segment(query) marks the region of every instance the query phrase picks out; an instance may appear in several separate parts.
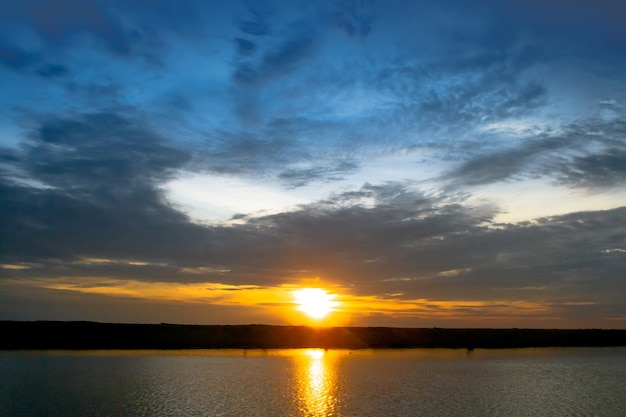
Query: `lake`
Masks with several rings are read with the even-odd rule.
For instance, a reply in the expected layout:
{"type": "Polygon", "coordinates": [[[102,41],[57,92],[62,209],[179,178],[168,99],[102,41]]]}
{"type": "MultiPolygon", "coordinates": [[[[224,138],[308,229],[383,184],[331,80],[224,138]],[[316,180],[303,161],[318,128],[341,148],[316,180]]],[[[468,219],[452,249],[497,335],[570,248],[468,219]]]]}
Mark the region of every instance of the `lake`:
{"type": "Polygon", "coordinates": [[[325,350],[316,349],[264,350],[108,351],[0,351],[0,416],[34,417],[165,416],[541,416],[626,416],[626,348],[542,348],[497,350],[410,349],[388,350],[325,350]]]}

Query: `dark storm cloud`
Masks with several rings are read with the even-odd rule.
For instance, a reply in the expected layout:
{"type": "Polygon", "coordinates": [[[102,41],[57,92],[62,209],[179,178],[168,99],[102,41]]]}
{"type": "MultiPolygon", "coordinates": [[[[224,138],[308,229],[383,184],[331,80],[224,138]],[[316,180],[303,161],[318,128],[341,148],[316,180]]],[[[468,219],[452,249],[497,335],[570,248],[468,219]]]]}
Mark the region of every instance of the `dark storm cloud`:
{"type": "Polygon", "coordinates": [[[541,219],[534,223],[506,225],[493,225],[494,208],[472,209],[409,191],[402,184],[389,184],[381,187],[366,186],[358,192],[348,193],[320,203],[304,207],[299,211],[250,220],[247,225],[238,227],[238,238],[227,240],[217,249],[220,259],[243,277],[249,272],[239,269],[234,254],[246,260],[250,271],[263,271],[254,277],[254,282],[264,283],[264,276],[281,277],[286,281],[302,275],[299,271],[350,287],[352,293],[366,295],[401,292],[405,298],[427,298],[435,300],[483,300],[487,299],[573,301],[610,299],[616,302],[625,294],[619,272],[623,267],[626,246],[623,239],[626,209],[572,214],[541,219]],[[365,199],[370,200],[370,205],[358,204],[365,199]]]}
{"type": "MultiPolygon", "coordinates": [[[[109,191],[100,193],[97,200],[68,189],[35,189],[31,187],[2,184],[2,205],[3,261],[8,262],[41,262],[46,264],[55,259],[78,259],[82,257],[115,258],[166,262],[162,269],[170,274],[173,266],[219,266],[233,271],[222,279],[232,282],[252,284],[287,282],[291,279],[290,272],[305,269],[336,274],[346,267],[367,267],[367,261],[388,255],[381,242],[394,243],[389,249],[407,247],[435,237],[471,229],[484,220],[454,204],[437,207],[436,202],[421,195],[406,191],[403,185],[366,186],[358,192],[339,195],[329,200],[305,207],[295,213],[284,213],[257,219],[249,219],[245,225],[225,227],[196,225],[164,203],[157,191],[144,186],[129,192],[121,183],[115,199],[109,195],[117,192],[109,191]],[[366,198],[377,204],[369,208],[358,203],[366,198]]],[[[71,266],[75,273],[84,273],[91,267],[96,275],[101,271],[121,273],[125,269],[134,276],[152,280],[166,274],[157,272],[158,266],[131,266],[102,264],[94,266],[71,266]]],[[[46,274],[69,267],[53,262],[46,266],[46,274]]],[[[198,276],[171,274],[169,280],[198,280],[198,276]]]]}
{"type": "MultiPolygon", "coordinates": [[[[363,271],[370,270],[362,277],[365,282],[372,278],[383,264],[375,264],[376,260],[385,259],[384,265],[403,268],[387,258],[397,256],[396,251],[406,251],[413,246],[442,236],[472,229],[484,221],[482,214],[466,212],[461,206],[454,204],[441,204],[420,194],[407,191],[402,184],[389,184],[385,186],[366,186],[359,191],[336,196],[331,199],[303,207],[300,211],[279,214],[251,220],[239,229],[252,239],[251,245],[237,244],[238,252],[247,260],[248,266],[264,270],[277,264],[284,271],[308,270],[329,277],[337,277],[338,281],[358,278],[363,271]],[[244,252],[254,247],[254,254],[244,252]],[[262,264],[255,264],[257,259],[262,264]]],[[[228,259],[228,253],[222,253],[217,259],[228,259]]],[[[382,275],[389,275],[389,270],[382,275]]]]}
{"type": "Polygon", "coordinates": [[[558,180],[561,183],[572,186],[590,188],[616,186],[622,186],[626,181],[626,146],[620,149],[616,148],[608,148],[605,153],[599,153],[582,156],[574,157],[570,163],[562,167],[563,171],[558,180]]]}
{"type": "Polygon", "coordinates": [[[52,118],[43,122],[31,135],[31,141],[24,146],[24,155],[23,166],[34,178],[52,186],[66,189],[77,188],[88,188],[102,186],[114,188],[127,188],[132,189],[133,185],[147,185],[163,179],[170,175],[172,169],[180,168],[190,157],[184,150],[168,146],[163,139],[145,127],[135,117],[131,120],[112,112],[83,115],[74,119],[52,118]]]}
{"type": "Polygon", "coordinates": [[[188,223],[188,218],[168,204],[157,187],[159,182],[171,176],[174,170],[184,165],[191,158],[187,152],[168,146],[163,139],[136,119],[132,121],[115,113],[86,114],[72,119],[47,118],[33,130],[30,141],[25,144],[21,151],[3,151],[3,161],[9,164],[5,171],[19,172],[22,178],[18,183],[5,177],[2,183],[2,243],[4,256],[26,259],[30,257],[54,257],[65,258],[85,254],[108,256],[114,253],[121,257],[123,253],[163,256],[177,251],[174,241],[196,235],[197,228],[188,223]],[[44,186],[29,186],[34,181],[44,186]]]}
{"type": "Polygon", "coordinates": [[[626,176],[625,165],[626,146],[624,139],[626,132],[626,125],[620,120],[605,121],[601,120],[587,120],[565,127],[563,132],[555,134],[549,132],[528,135],[519,145],[491,152],[480,152],[471,156],[447,176],[456,183],[472,186],[510,180],[519,180],[531,177],[547,176],[560,184],[576,187],[585,188],[620,186],[626,176]]]}
{"type": "MultiPolygon", "coordinates": [[[[625,295],[620,272],[623,268],[626,247],[623,239],[626,210],[618,209],[602,212],[588,212],[542,219],[535,223],[492,226],[493,209],[470,210],[460,205],[446,203],[408,192],[396,185],[376,189],[367,189],[292,213],[286,213],[257,220],[251,224],[264,232],[262,254],[245,253],[252,246],[242,245],[237,246],[258,269],[274,276],[299,277],[298,271],[349,287],[352,294],[371,295],[386,293],[403,293],[402,298],[421,298],[435,300],[503,300],[534,301],[549,304],[563,304],[564,314],[577,314],[576,302],[598,302],[598,307],[586,307],[596,313],[607,308],[614,314],[624,314],[619,302],[625,295]],[[364,197],[374,197],[379,203],[373,207],[355,205],[354,201],[364,197]],[[344,205],[346,199],[353,203],[344,205]]],[[[254,279],[263,282],[262,275],[254,279]]]]}
{"type": "Polygon", "coordinates": [[[560,290],[563,297],[583,297],[583,294],[614,291],[623,292],[619,276],[614,274],[623,264],[624,241],[620,236],[623,232],[621,225],[615,228],[615,224],[622,224],[626,210],[618,209],[604,212],[588,212],[542,219],[535,223],[502,226],[496,229],[485,228],[470,234],[458,234],[453,238],[416,251],[417,266],[425,259],[436,259],[442,263],[434,270],[459,272],[454,274],[436,274],[428,279],[421,279],[417,276],[398,287],[413,288],[414,294],[427,294],[430,298],[459,297],[465,291],[465,297],[479,299],[490,293],[488,298],[499,297],[506,298],[518,291],[528,294],[533,292],[554,298],[560,290]],[[445,253],[455,255],[446,259],[445,253]],[[596,287],[600,283],[606,283],[606,287],[602,286],[596,287]],[[582,286],[589,292],[580,292],[582,286]]]}
{"type": "Polygon", "coordinates": [[[450,173],[450,177],[463,184],[472,185],[488,184],[509,179],[517,175],[530,175],[529,171],[533,169],[531,165],[538,157],[542,156],[546,153],[561,149],[569,144],[566,138],[558,137],[556,138],[543,138],[525,141],[523,145],[509,149],[502,150],[486,154],[482,153],[472,158],[465,162],[459,167],[450,173]]]}
{"type": "MultiPolygon", "coordinates": [[[[150,281],[195,282],[209,281],[249,285],[276,285],[315,276],[351,289],[354,295],[375,295],[383,293],[403,293],[402,298],[418,298],[436,300],[540,300],[547,303],[565,303],[605,300],[599,308],[609,310],[614,314],[623,313],[618,301],[625,295],[621,279],[626,248],[625,236],[626,209],[580,213],[541,219],[531,223],[499,225],[493,223],[494,207],[469,208],[441,197],[433,198],[411,190],[407,184],[389,183],[384,185],[371,185],[302,207],[298,211],[248,219],[243,224],[226,227],[195,225],[158,199],[157,193],[143,199],[128,198],[115,206],[89,204],[65,192],[4,185],[2,189],[2,218],[6,219],[2,225],[4,262],[29,262],[33,267],[23,270],[2,270],[3,277],[101,276],[106,279],[116,277],[150,281]],[[81,257],[95,257],[146,261],[146,265],[128,264],[124,262],[80,263],[81,257]]],[[[564,304],[564,314],[576,315],[579,310],[564,304]]]]}
{"type": "Polygon", "coordinates": [[[2,258],[6,262],[35,260],[51,258],[71,259],[77,256],[120,256],[161,257],[178,252],[176,245],[171,245],[174,241],[194,235],[193,227],[185,227],[187,218],[161,202],[161,196],[153,190],[135,187],[132,191],[124,189],[116,190],[103,190],[95,197],[81,195],[80,191],[57,190],[51,189],[43,190],[25,186],[5,184],[1,185],[2,211],[1,229],[2,233],[2,258]],[[122,199],[118,194],[126,194],[122,199]]]}

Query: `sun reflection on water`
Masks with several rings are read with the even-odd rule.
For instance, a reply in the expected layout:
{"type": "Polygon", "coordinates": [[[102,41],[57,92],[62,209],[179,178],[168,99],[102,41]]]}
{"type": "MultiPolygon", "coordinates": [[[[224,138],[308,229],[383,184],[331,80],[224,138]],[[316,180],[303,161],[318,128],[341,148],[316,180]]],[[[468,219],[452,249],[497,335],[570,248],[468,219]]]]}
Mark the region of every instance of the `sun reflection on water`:
{"type": "Polygon", "coordinates": [[[306,349],[302,355],[297,355],[298,369],[299,405],[302,415],[311,416],[333,416],[337,400],[335,395],[336,387],[336,383],[334,373],[329,355],[323,349],[306,349]]]}

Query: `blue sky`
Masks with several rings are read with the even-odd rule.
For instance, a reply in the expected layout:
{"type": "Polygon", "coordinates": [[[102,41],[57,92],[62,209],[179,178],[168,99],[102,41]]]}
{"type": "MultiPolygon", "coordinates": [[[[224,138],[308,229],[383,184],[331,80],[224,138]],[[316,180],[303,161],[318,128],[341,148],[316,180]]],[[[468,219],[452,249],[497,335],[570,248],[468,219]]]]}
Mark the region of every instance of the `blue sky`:
{"type": "Polygon", "coordinates": [[[331,289],[344,302],[340,323],[359,325],[518,327],[626,327],[626,50],[625,7],[621,1],[572,2],[286,1],[152,1],[32,0],[0,3],[0,273],[0,319],[34,319],[206,323],[292,323],[286,291],[304,285],[331,289]]]}

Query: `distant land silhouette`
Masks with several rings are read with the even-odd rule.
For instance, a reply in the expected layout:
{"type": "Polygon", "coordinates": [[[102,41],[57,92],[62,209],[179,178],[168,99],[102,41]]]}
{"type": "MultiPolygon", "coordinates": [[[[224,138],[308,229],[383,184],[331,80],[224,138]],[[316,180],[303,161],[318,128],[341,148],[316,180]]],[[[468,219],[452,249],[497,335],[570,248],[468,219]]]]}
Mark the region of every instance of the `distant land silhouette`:
{"type": "Polygon", "coordinates": [[[34,321],[0,321],[0,350],[30,349],[206,349],[239,348],[243,349],[300,348],[357,349],[366,348],[488,348],[624,346],[626,346],[626,330],[584,329],[573,330],[555,329],[413,328],[375,327],[337,327],[319,328],[303,326],[252,325],[192,325],[160,324],[123,324],[87,322],[34,321]]]}

